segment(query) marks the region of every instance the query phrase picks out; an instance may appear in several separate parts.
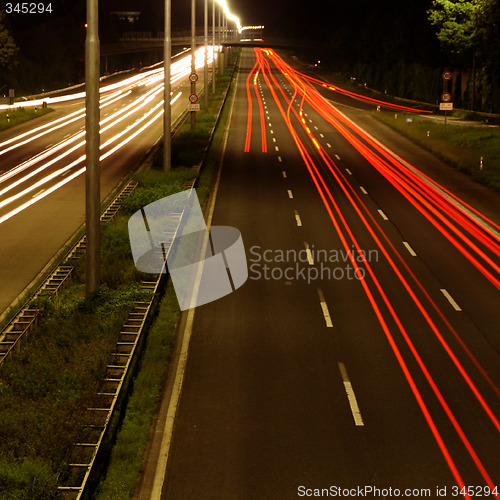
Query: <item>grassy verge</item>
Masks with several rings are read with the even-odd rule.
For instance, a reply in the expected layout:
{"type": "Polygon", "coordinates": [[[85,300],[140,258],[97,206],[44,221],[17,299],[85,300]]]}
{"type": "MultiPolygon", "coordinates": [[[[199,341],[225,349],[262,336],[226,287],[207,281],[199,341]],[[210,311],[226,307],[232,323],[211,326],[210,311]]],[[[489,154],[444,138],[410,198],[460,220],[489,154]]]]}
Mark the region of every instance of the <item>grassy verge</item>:
{"type": "MultiPolygon", "coordinates": [[[[17,499],[34,498],[41,499],[58,498],[57,485],[59,476],[77,438],[82,415],[87,407],[93,406],[96,389],[105,372],[106,365],[117,341],[121,328],[136,301],[146,300],[151,293],[142,290],[137,283],[128,280],[137,273],[131,266],[123,265],[119,274],[86,299],[79,269],[84,265],[79,263],[71,284],[63,293],[51,299],[44,297],[35,300],[34,306],[42,309],[42,317],[35,331],[31,332],[31,340],[16,357],[5,363],[0,374],[0,499],[17,499]]],[[[103,228],[103,260],[109,262],[115,253],[116,228],[103,228]]]]}
{"type": "MultiPolygon", "coordinates": [[[[0,373],[0,499],[13,500],[33,498],[39,500],[60,498],[56,487],[61,481],[64,468],[78,438],[84,409],[98,405],[94,399],[121,330],[135,302],[149,299],[150,293],[141,289],[139,281],[147,277],[136,270],[131,253],[128,235],[128,220],[131,214],[150,202],[185,189],[185,183],[196,175],[196,171],[177,162],[177,167],[167,174],[154,170],[136,175],[139,186],[123,203],[120,212],[113,222],[101,225],[101,265],[102,285],[91,297],[85,297],[84,272],[84,257],[75,262],[71,283],[62,293],[52,298],[38,298],[32,306],[42,309],[41,319],[29,342],[17,356],[5,363],[0,373]]],[[[112,468],[101,491],[115,491],[106,498],[125,498],[120,492],[125,483],[133,493],[156,405],[157,396],[169,355],[179,307],[172,289],[168,287],[156,322],[148,339],[148,349],[142,361],[142,384],[138,381],[123,428],[120,443],[126,442],[125,448],[116,448],[112,456],[119,469],[114,483],[112,468]]],[[[217,163],[215,151],[209,151],[197,189],[201,204],[205,203],[217,163]]],[[[219,151],[222,133],[218,132],[213,142],[214,149],[219,151]]],[[[209,138],[190,149],[205,151],[209,138]]],[[[204,119],[207,129],[212,126],[210,120],[204,119]]]]}
{"type": "MultiPolygon", "coordinates": [[[[149,434],[158,403],[163,381],[167,372],[179,310],[177,300],[170,282],[162,300],[157,318],[149,333],[139,373],[134,383],[133,391],[130,397],[122,426],[113,449],[109,466],[105,477],[99,487],[96,496],[97,500],[120,500],[132,498],[140,475],[143,457],[149,438],[149,434]]],[[[227,119],[230,100],[228,99],[221,116],[221,121],[213,137],[211,146],[207,153],[201,173],[196,187],[201,206],[205,206],[220,158],[224,126],[227,119]]],[[[222,100],[222,92],[212,100],[209,109],[198,116],[198,123],[206,123],[210,128],[215,120],[216,102],[222,100]],[[212,115],[212,121],[203,121],[203,115],[212,115]]],[[[180,135],[182,142],[189,132],[187,125],[180,135]]],[[[230,77],[226,74],[222,81],[229,82],[230,77]]],[[[159,165],[161,161],[161,154],[154,163],[159,165]]]]}
{"type": "Polygon", "coordinates": [[[49,108],[29,109],[24,109],[12,108],[14,109],[4,112],[0,112],[0,131],[4,130],[19,124],[33,119],[44,115],[53,111],[54,110],[49,108]]]}
{"type": "MultiPolygon", "coordinates": [[[[72,283],[63,293],[50,299],[46,297],[35,299],[32,305],[43,310],[39,326],[31,335],[32,339],[17,356],[6,363],[0,373],[0,498],[12,500],[32,498],[41,499],[58,498],[57,487],[61,474],[80,432],[81,416],[86,408],[96,406],[95,394],[125,322],[136,301],[148,300],[150,293],[141,289],[139,282],[146,276],[136,270],[131,254],[128,233],[128,220],[131,214],[152,200],[184,190],[184,183],[195,176],[193,169],[179,168],[167,174],[153,171],[137,175],[139,188],[124,201],[120,212],[113,222],[101,225],[101,276],[103,284],[91,297],[85,297],[84,273],[85,269],[84,257],[75,262],[72,283]]],[[[175,325],[176,311],[168,316],[175,325]]],[[[155,356],[164,355],[160,348],[155,356]]],[[[162,338],[167,348],[169,340],[162,338]]]]}
{"type": "Polygon", "coordinates": [[[417,118],[407,121],[407,115],[384,112],[374,112],[373,116],[460,170],[470,175],[476,180],[500,192],[500,129],[486,127],[447,125],[417,118]],[[481,169],[481,157],[483,160],[481,169]]]}

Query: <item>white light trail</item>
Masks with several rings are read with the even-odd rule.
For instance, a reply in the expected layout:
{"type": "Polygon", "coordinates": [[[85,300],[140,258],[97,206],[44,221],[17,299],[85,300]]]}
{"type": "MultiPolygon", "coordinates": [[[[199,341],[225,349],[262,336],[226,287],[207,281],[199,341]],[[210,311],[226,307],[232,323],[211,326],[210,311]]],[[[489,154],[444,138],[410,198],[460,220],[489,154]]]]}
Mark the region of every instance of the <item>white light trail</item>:
{"type": "MultiPolygon", "coordinates": [[[[129,95],[134,87],[155,85],[148,92],[105,118],[101,122],[101,134],[147,106],[162,93],[164,73],[163,68],[129,78],[113,85],[104,87],[101,91],[113,90],[112,94],[101,99],[101,108],[109,105],[129,95]]],[[[17,193],[0,201],[0,209],[25,196],[36,193],[32,198],[0,217],[0,224],[52,193],[86,171],[84,167],[68,175],[73,168],[85,161],[85,153],[70,163],[49,174],[17,193]],[[42,187],[55,180],[59,176],[65,179],[40,191],[42,187]]],[[[83,127],[81,130],[10,170],[0,175],[0,184],[58,152],[60,154],[0,190],[1,196],[38,175],[44,170],[74,153],[85,144],[83,127]],[[60,151],[68,147],[66,151],[60,151]]],[[[120,142],[110,150],[101,154],[101,160],[106,159],[132,140],[161,118],[163,102],[162,100],[145,114],[101,145],[101,150],[122,138],[120,142]]],[[[0,151],[0,155],[4,153],[64,127],[85,116],[85,110],[83,109],[0,143],[0,147],[9,146],[0,151]]],[[[172,81],[177,82],[191,73],[191,57],[188,55],[172,64],[172,81]]],[[[196,51],[195,60],[197,69],[204,67],[204,46],[196,51]]],[[[215,50],[209,49],[209,62],[212,63],[221,47],[215,47],[215,50]]],[[[176,96],[171,100],[172,104],[181,98],[182,92],[178,92],[176,96]]],[[[71,94],[68,99],[80,94],[71,94]]]]}

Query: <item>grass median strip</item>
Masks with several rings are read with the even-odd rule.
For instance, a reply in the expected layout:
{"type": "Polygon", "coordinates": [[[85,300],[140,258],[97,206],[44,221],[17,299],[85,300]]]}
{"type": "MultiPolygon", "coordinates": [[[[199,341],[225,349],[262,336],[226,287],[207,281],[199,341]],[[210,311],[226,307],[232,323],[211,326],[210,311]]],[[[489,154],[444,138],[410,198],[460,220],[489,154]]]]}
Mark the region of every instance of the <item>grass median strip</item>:
{"type": "Polygon", "coordinates": [[[373,112],[373,116],[453,166],[470,175],[476,180],[500,192],[500,128],[496,127],[455,125],[450,124],[446,125],[417,117],[412,117],[410,122],[407,114],[382,112],[373,112]]]}
{"type": "MultiPolygon", "coordinates": [[[[16,356],[5,363],[0,373],[0,498],[12,500],[32,498],[39,500],[59,498],[57,487],[74,443],[78,438],[82,416],[86,408],[96,406],[95,393],[106,372],[106,368],[121,330],[135,302],[148,300],[151,292],[141,289],[140,281],[151,277],[137,271],[132,258],[128,234],[128,219],[133,213],[151,202],[185,189],[185,184],[198,174],[183,157],[168,174],[154,169],[135,176],[138,183],[136,190],[124,200],[117,216],[110,224],[101,224],[101,286],[91,297],[85,297],[84,256],[75,261],[72,278],[68,287],[57,296],[37,298],[32,305],[42,310],[40,322],[30,335],[31,339],[16,356]]],[[[168,285],[161,303],[157,319],[148,336],[146,351],[142,360],[142,369],[135,383],[135,391],[128,403],[129,407],[105,482],[101,485],[99,498],[129,498],[134,491],[157,402],[159,392],[168,361],[179,310],[173,287],[168,285]]],[[[205,159],[204,168],[197,183],[197,192],[203,207],[210,191],[212,176],[216,169],[222,134],[217,130],[205,159]]],[[[201,120],[202,129],[210,130],[215,120],[214,108],[205,112],[213,119],[201,120]]],[[[206,138],[190,148],[203,152],[208,148],[209,136],[200,133],[206,138]]],[[[222,103],[223,94],[220,90],[212,102],[222,103]]],[[[155,162],[161,166],[161,155],[155,162]]],[[[226,84],[231,77],[225,76],[226,84]]]]}
{"type": "MultiPolygon", "coordinates": [[[[96,500],[122,500],[132,498],[139,479],[144,454],[148,441],[162,386],[168,369],[179,309],[173,286],[169,283],[159,308],[158,316],[149,332],[139,372],[135,380],[133,390],[128,403],[125,416],[114,447],[112,451],[109,466],[96,494],[96,500]]],[[[230,100],[228,99],[222,113],[219,125],[214,134],[211,145],[207,153],[196,187],[200,204],[203,208],[207,201],[220,158],[224,125],[227,119],[230,100]]],[[[212,128],[216,113],[209,107],[207,114],[213,113],[213,122],[198,121],[212,128]]],[[[161,153],[153,161],[154,167],[161,168],[161,153]]],[[[152,179],[161,173],[153,171],[147,174],[152,179]]],[[[228,84],[231,79],[226,75],[223,80],[228,84]]],[[[187,168],[186,172],[194,176],[193,170],[187,168]]],[[[185,126],[182,132],[187,132],[189,126],[185,126]]],[[[219,99],[219,106],[222,100],[222,92],[219,99]]]]}

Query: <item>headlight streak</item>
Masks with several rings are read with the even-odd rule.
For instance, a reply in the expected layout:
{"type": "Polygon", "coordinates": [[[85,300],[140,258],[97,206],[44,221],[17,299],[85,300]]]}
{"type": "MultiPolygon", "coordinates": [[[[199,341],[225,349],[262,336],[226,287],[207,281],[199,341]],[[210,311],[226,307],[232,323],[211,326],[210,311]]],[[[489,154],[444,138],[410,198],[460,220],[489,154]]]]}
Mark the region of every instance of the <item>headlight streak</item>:
{"type": "MultiPolygon", "coordinates": [[[[101,134],[106,131],[151,102],[154,98],[162,93],[163,84],[159,83],[156,87],[134,102],[101,121],[101,126],[109,121],[114,120],[109,126],[101,129],[101,134]],[[119,121],[117,116],[124,114],[119,121]],[[123,114],[128,110],[132,110],[128,113],[123,114]],[[141,102],[141,107],[136,105],[141,102]]],[[[0,183],[18,174],[74,142],[85,135],[83,131],[43,152],[0,176],[0,183]]],[[[120,87],[126,87],[142,85],[148,86],[163,80],[164,72],[163,68],[138,75],[119,83],[104,87],[101,92],[120,87]]],[[[38,174],[42,171],[73,152],[84,145],[86,141],[82,141],[62,154],[0,191],[0,195],[2,195],[38,174]]],[[[179,81],[191,72],[190,56],[186,56],[172,64],[172,83],[179,81]]],[[[36,136],[19,144],[12,146],[9,150],[31,141],[81,118],[85,115],[85,111],[81,110],[70,115],[71,119],[36,136]]],[[[32,186],[13,196],[0,202],[1,208],[27,194],[40,186],[39,181],[32,186]]],[[[105,105],[109,105],[131,93],[130,87],[124,94],[123,89],[103,99],[107,101],[105,105]]],[[[195,61],[197,69],[205,66],[204,46],[196,51],[195,61]]],[[[143,121],[144,117],[124,131],[105,142],[102,146],[108,146],[143,121]]],[[[210,64],[221,47],[216,47],[214,51],[210,47],[208,60],[210,64]]],[[[43,183],[50,181],[54,177],[48,176],[43,183]]],[[[180,92],[172,102],[179,100],[181,94],[180,92]]],[[[19,136],[10,140],[9,143],[19,140],[19,136]]],[[[129,142],[125,141],[120,143],[120,147],[129,142]]],[[[62,168],[59,173],[66,172],[62,168]]],[[[66,117],[56,121],[67,119],[66,117]]],[[[45,126],[37,130],[43,130],[45,126]]]]}
{"type": "MultiPolygon", "coordinates": [[[[267,64],[269,73],[275,84],[281,91],[283,97],[288,106],[287,112],[285,113],[268,77],[264,75],[275,100],[319,193],[346,250],[350,247],[330,207],[325,192],[334,207],[345,229],[359,251],[359,246],[320,173],[294,129],[290,115],[293,112],[329,169],[346,194],[386,257],[392,262],[392,266],[424,316],[459,371],[494,424],[498,428],[497,420],[463,368],[460,364],[410,287],[392,260],[373,230],[362,215],[354,200],[349,194],[344,185],[348,185],[385,239],[390,244],[389,240],[378,224],[326,152],[307,129],[302,119],[302,103],[298,115],[292,104],[302,88],[302,102],[305,97],[301,79],[296,76],[291,82],[295,90],[293,97],[289,99],[275,80],[267,64]]],[[[428,371],[372,271],[370,264],[366,263],[369,273],[405,340],[460,438],[480,472],[491,487],[492,482],[483,466],[428,371]]],[[[440,448],[458,484],[463,485],[461,477],[418,390],[407,366],[393,339],[388,327],[365,280],[361,280],[362,285],[382,326],[392,348],[440,448]]],[[[498,394],[498,390],[461,340],[462,347],[498,394]]],[[[425,290],[397,251],[390,245],[400,260],[405,266],[421,290],[425,290]]],[[[284,71],[284,64],[277,57],[273,61],[283,74],[295,71],[287,65],[284,71]]],[[[432,299],[425,293],[431,303],[457,338],[458,336],[432,299]]],[[[315,96],[307,101],[316,109],[325,104],[315,96]]],[[[439,197],[438,193],[432,193],[432,198],[438,197],[440,206],[446,206],[447,200],[439,197]]],[[[468,216],[467,220],[469,225],[478,224],[468,216]]],[[[492,238],[494,249],[497,244],[498,239],[492,238]]],[[[486,230],[481,226],[479,231],[482,233],[486,230]]],[[[414,182],[422,181],[417,176],[414,182]]],[[[357,269],[357,262],[351,262],[357,269]]],[[[337,125],[323,115],[332,124],[337,125]]]]}
{"type": "MultiPolygon", "coordinates": [[[[85,167],[83,167],[58,183],[44,191],[35,197],[3,216],[0,216],[0,224],[4,222],[47,196],[85,172],[85,167]]],[[[100,157],[101,161],[108,157],[148,128],[157,121],[163,115],[163,108],[161,111],[157,112],[153,117],[133,134],[127,138],[110,151],[100,157]]],[[[85,160],[86,156],[82,155],[77,160],[53,173],[59,175],[69,170],[85,160]]],[[[156,108],[163,106],[163,102],[161,102],[156,108]]],[[[180,93],[175,99],[176,100],[180,97],[180,93]]],[[[55,177],[55,175],[51,174],[51,178],[55,177]]],[[[38,183],[38,187],[44,183],[38,183]]]]}
{"type": "MultiPolygon", "coordinates": [[[[77,121],[85,116],[85,110],[80,110],[69,115],[48,123],[42,126],[19,135],[1,143],[0,144],[0,148],[11,143],[45,129],[44,132],[36,135],[18,143],[6,149],[0,150],[0,156],[6,153],[41,137],[58,129],[65,127],[71,123],[77,121]],[[57,122],[60,125],[53,127],[57,122]]],[[[130,90],[125,93],[121,91],[106,98],[102,99],[100,109],[102,109],[129,95],[131,92],[130,90]]]]}
{"type": "MultiPolygon", "coordinates": [[[[0,208],[1,208],[26,195],[34,191],[84,160],[86,156],[82,155],[77,161],[54,172],[20,192],[4,200],[0,201],[0,208]]],[[[39,173],[51,165],[56,163],[84,145],[86,141],[82,141],[63,154],[37,169],[21,180],[9,186],[0,193],[3,194],[14,186],[39,173]]],[[[161,101],[141,118],[101,145],[100,148],[102,150],[136,127],[145,120],[161,106],[163,106],[163,101],[161,101]]],[[[101,162],[121,147],[126,144],[133,138],[137,136],[137,133],[133,133],[127,140],[123,141],[108,152],[100,157],[101,162]]],[[[116,121],[102,130],[102,132],[116,125],[116,121]]],[[[77,135],[85,135],[83,132],[77,135]]],[[[139,130],[144,130],[144,127],[139,130]]]]}
{"type": "MultiPolygon", "coordinates": [[[[99,130],[101,134],[118,124],[126,118],[136,112],[147,104],[149,97],[157,95],[161,93],[161,86],[150,91],[140,98],[119,110],[115,113],[105,118],[101,122],[101,126],[108,122],[114,120],[111,124],[99,130]],[[117,119],[121,114],[125,114],[119,120],[117,119]],[[138,102],[142,105],[137,106],[138,102]]],[[[52,147],[46,151],[16,167],[0,177],[0,183],[18,174],[37,163],[85,136],[85,132],[81,131],[69,138],[52,147]]],[[[55,163],[61,160],[77,149],[85,144],[84,140],[62,154],[35,170],[31,172],[18,181],[12,183],[7,187],[0,191],[0,195],[4,194],[10,190],[34,176],[55,163]]],[[[0,207],[7,203],[0,202],[0,207]]],[[[15,199],[10,199],[9,203],[15,199]]]]}
{"type": "MultiPolygon", "coordinates": [[[[49,129],[44,132],[16,144],[6,149],[0,151],[0,155],[17,148],[80,119],[85,116],[85,110],[79,110],[66,117],[61,118],[43,126],[10,139],[0,144],[0,147],[11,143],[22,138],[50,127],[49,129]],[[54,123],[59,123],[57,127],[51,127],[54,123]]],[[[43,153],[38,155],[5,173],[0,176],[0,183],[8,179],[26,169],[34,165],[36,162],[46,158],[84,135],[84,133],[77,133],[68,140],[53,146],[43,153]]],[[[190,64],[190,57],[187,56],[172,64],[173,68],[172,84],[173,83],[183,78],[191,71],[190,64]]],[[[131,104],[122,109],[101,121],[101,125],[115,118],[128,109],[137,109],[136,102],[144,102],[150,94],[155,96],[161,93],[162,83],[154,89],[131,104]]],[[[131,94],[130,89],[125,92],[121,90],[112,94],[102,99],[101,109],[131,94]]],[[[163,69],[161,70],[155,70],[156,77],[153,81],[148,72],[146,79],[140,80],[143,83],[147,81],[148,86],[163,78],[163,69]]],[[[198,68],[204,66],[204,48],[197,50],[196,60],[198,68]]],[[[209,58],[210,64],[213,60],[214,52],[210,51],[209,58]]],[[[137,83],[137,77],[133,77],[134,83],[137,83]]],[[[129,82],[130,78],[125,81],[129,82]]]]}
{"type": "MultiPolygon", "coordinates": [[[[48,182],[61,175],[80,163],[85,160],[85,155],[81,155],[77,160],[42,179],[28,188],[7,199],[0,202],[0,207],[3,207],[15,200],[32,192],[48,182]]],[[[46,190],[42,193],[8,213],[0,217],[0,223],[9,219],[48,195],[77,177],[79,175],[72,175],[55,185],[55,189],[51,188],[46,190]]],[[[141,106],[137,108],[137,101],[123,108],[113,115],[104,119],[101,124],[112,120],[118,115],[122,114],[130,108],[134,108],[133,113],[147,104],[156,96],[162,93],[162,89],[163,85],[159,85],[157,88],[153,89],[139,99],[141,106]]],[[[0,194],[4,193],[28,179],[39,173],[44,169],[62,159],[66,156],[84,145],[86,141],[82,141],[63,154],[60,155],[27,176],[4,189],[0,194]]],[[[125,145],[160,118],[163,113],[163,109],[137,131],[116,146],[110,151],[101,156],[101,160],[105,159],[125,145]]],[[[131,126],[127,127],[126,132],[130,132],[134,128],[150,116],[155,111],[164,104],[162,99],[155,107],[138,120],[131,126]]],[[[125,130],[104,143],[101,147],[107,146],[124,135],[125,130]]],[[[84,132],[80,132],[70,139],[73,142],[80,137],[84,137],[84,132]]],[[[181,96],[183,92],[178,92],[175,98],[171,100],[171,104],[175,103],[181,96]]],[[[101,133],[116,125],[118,121],[115,121],[108,126],[102,129],[101,133]]],[[[82,173],[86,170],[84,168],[77,172],[82,173]]],[[[121,121],[126,117],[122,117],[119,121],[121,121]]]]}

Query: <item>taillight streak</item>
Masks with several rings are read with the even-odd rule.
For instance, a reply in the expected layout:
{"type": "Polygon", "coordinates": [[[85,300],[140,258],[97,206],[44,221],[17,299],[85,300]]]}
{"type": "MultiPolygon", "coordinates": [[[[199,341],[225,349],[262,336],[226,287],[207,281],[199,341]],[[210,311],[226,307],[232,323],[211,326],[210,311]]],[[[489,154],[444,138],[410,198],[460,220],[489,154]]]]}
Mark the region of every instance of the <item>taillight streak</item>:
{"type": "MultiPolygon", "coordinates": [[[[294,112],[303,128],[308,129],[301,119],[302,113],[298,115],[292,105],[298,90],[298,85],[294,84],[295,93],[290,102],[284,94],[283,96],[288,104],[288,112],[286,116],[267,76],[264,75],[282,115],[319,192],[325,206],[346,250],[349,246],[329,206],[316,175],[320,178],[324,190],[328,193],[330,201],[334,206],[347,231],[359,250],[359,246],[355,239],[318,170],[295,131],[291,122],[290,109],[294,112]]],[[[478,469],[491,487],[492,482],[474,450],[440,392],[382,289],[373,272],[370,265],[366,263],[369,273],[412,353],[455,429],[478,469]]],[[[420,395],[408,369],[393,339],[373,296],[364,280],[360,280],[401,366],[410,385],[450,468],[459,485],[463,485],[461,478],[420,395]]],[[[412,298],[415,302],[445,349],[452,359],[460,372],[488,414],[498,426],[498,422],[482,398],[472,382],[444,340],[422,305],[394,263],[355,203],[352,197],[348,196],[351,202],[389,261],[412,298]]],[[[316,140],[314,145],[345,192],[349,194],[332,167],[338,170],[335,164],[316,140]]],[[[411,274],[419,288],[425,291],[412,272],[411,274]]],[[[439,310],[430,297],[425,293],[435,309],[439,310]]],[[[400,261],[404,262],[401,256],[391,245],[400,261]]],[[[377,224],[379,230],[388,242],[387,237],[377,224]]],[[[351,258],[354,267],[358,268],[357,263],[351,258]]],[[[310,140],[315,139],[309,131],[310,140]]],[[[342,173],[343,181],[348,184],[342,173]]],[[[271,78],[276,82],[270,71],[271,78]]],[[[362,204],[367,213],[367,208],[362,204]]]]}

